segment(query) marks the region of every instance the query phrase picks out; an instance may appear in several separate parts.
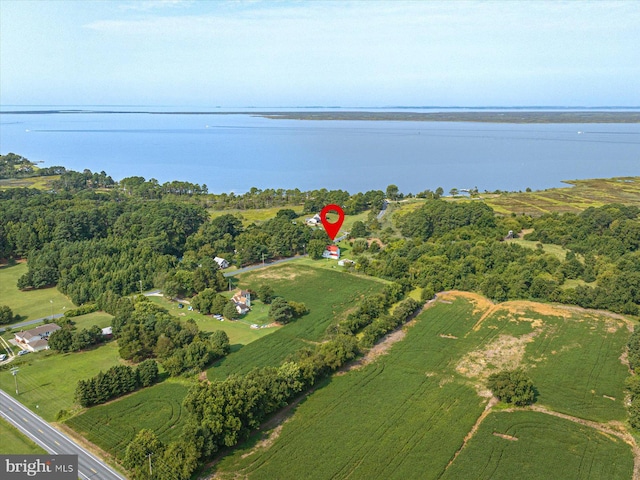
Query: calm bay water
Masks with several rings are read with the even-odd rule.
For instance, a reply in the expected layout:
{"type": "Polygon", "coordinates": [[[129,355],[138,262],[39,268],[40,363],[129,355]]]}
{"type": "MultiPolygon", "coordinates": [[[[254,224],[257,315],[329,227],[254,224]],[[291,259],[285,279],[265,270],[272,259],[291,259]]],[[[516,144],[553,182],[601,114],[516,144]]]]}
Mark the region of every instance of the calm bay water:
{"type": "Polygon", "coordinates": [[[210,192],[243,192],[254,186],[259,188],[344,189],[353,192],[384,188],[391,183],[397,184],[402,192],[417,192],[442,186],[447,192],[451,187],[508,190],[541,189],[560,186],[562,180],[640,175],[640,124],[512,124],[424,122],[274,120],[246,115],[172,115],[91,113],[75,114],[4,114],[0,116],[0,153],[15,152],[46,166],[61,165],[76,170],[107,171],[115,180],[135,174],[160,181],[183,180],[208,185],[210,192]]]}

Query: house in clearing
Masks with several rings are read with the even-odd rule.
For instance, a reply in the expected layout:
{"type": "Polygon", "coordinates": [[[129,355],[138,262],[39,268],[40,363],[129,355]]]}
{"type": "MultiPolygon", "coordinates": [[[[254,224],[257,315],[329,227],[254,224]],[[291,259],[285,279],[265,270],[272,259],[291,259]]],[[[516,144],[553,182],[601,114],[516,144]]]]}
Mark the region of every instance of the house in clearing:
{"type": "Polygon", "coordinates": [[[224,269],[229,267],[229,263],[226,259],[219,257],[215,256],[217,257],[214,257],[214,260],[218,265],[220,269],[224,269]]]}
{"type": "Polygon", "coordinates": [[[305,220],[306,224],[311,226],[315,226],[321,223],[321,218],[319,214],[315,214],[314,216],[305,220]]]}
{"type": "Polygon", "coordinates": [[[249,291],[241,290],[232,296],[232,300],[236,307],[237,312],[242,315],[246,314],[250,311],[251,303],[251,294],[249,291]]]}
{"type": "Polygon", "coordinates": [[[14,338],[17,345],[23,349],[26,349],[33,352],[44,350],[49,348],[48,343],[48,339],[51,333],[61,329],[59,325],[51,323],[29,330],[16,333],[14,338]]]}
{"type": "Polygon", "coordinates": [[[340,257],[340,248],[336,245],[328,245],[322,255],[323,258],[333,259],[338,260],[340,257]]]}

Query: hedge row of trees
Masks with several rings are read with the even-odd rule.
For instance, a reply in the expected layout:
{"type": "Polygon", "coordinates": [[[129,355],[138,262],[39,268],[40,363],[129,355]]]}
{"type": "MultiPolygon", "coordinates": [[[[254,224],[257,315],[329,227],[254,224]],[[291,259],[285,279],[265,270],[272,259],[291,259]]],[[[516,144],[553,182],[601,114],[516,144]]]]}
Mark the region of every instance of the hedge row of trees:
{"type": "Polygon", "coordinates": [[[640,366],[640,328],[635,327],[633,332],[628,341],[627,346],[627,350],[629,366],[631,373],[629,377],[627,377],[625,385],[630,394],[630,402],[628,406],[629,424],[635,429],[640,430],[640,376],[637,371],[640,366]]]}
{"type": "Polygon", "coordinates": [[[101,372],[95,376],[87,380],[79,380],[75,392],[75,399],[81,406],[86,407],[100,404],[133,391],[139,388],[149,386],[153,384],[157,381],[159,376],[157,363],[153,360],[149,359],[142,362],[135,368],[124,365],[117,365],[110,368],[105,372],[101,372]]]}
{"type": "Polygon", "coordinates": [[[362,348],[370,348],[380,339],[385,335],[398,327],[410,319],[420,309],[421,304],[412,298],[407,298],[397,305],[392,315],[382,315],[374,320],[362,330],[362,334],[359,343],[362,348]]]}

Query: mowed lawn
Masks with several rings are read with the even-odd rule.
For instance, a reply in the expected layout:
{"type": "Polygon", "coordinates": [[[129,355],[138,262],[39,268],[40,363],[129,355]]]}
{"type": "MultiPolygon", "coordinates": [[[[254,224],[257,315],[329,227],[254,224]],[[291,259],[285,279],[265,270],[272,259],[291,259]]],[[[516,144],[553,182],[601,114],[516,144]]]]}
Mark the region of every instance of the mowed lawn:
{"type": "Polygon", "coordinates": [[[208,370],[209,380],[223,379],[232,373],[245,373],[254,367],[277,366],[288,356],[301,348],[322,340],[329,325],[343,318],[357,307],[358,300],[368,294],[380,291],[385,284],[367,278],[331,270],[325,270],[292,262],[246,273],[239,276],[239,287],[257,289],[260,285],[267,284],[273,288],[276,294],[290,300],[304,303],[309,310],[308,314],[239,349],[231,354],[208,370]]]}
{"type": "MultiPolygon", "coordinates": [[[[469,444],[452,465],[448,465],[487,403],[486,381],[489,374],[502,369],[521,367],[529,372],[538,391],[538,405],[579,417],[605,422],[612,420],[624,421],[623,388],[626,369],[619,358],[629,333],[623,321],[588,312],[574,311],[528,302],[509,302],[496,306],[482,297],[471,294],[452,294],[419,315],[414,325],[409,327],[405,338],[367,367],[334,377],[299,405],[271,446],[257,446],[261,437],[256,437],[217,465],[215,473],[222,478],[234,478],[238,473],[251,479],[286,478],[375,478],[422,479],[439,478],[446,472],[452,478],[492,478],[490,465],[496,466],[495,449],[483,447],[486,443],[469,444]],[[470,445],[476,445],[471,461],[463,460],[470,445]],[[475,476],[472,464],[479,464],[484,476],[475,476]],[[464,464],[457,469],[458,458],[464,464]]],[[[630,447],[588,428],[538,414],[530,429],[527,422],[511,416],[523,438],[501,450],[500,465],[506,465],[504,478],[514,474],[516,465],[526,456],[546,462],[540,471],[528,470],[524,478],[556,478],[547,469],[565,465],[554,458],[567,459],[566,465],[587,468],[590,473],[566,478],[630,478],[630,447]],[[621,461],[606,466],[607,455],[619,455],[621,461]],[[561,432],[567,432],[567,442],[563,441],[561,432]]],[[[487,423],[489,437],[495,431],[513,435],[508,425],[501,429],[487,423]]],[[[510,442],[497,437],[494,442],[510,442]]]]}
{"type": "Polygon", "coordinates": [[[78,380],[86,379],[122,362],[119,356],[117,343],[113,341],[88,351],[62,354],[51,351],[45,351],[29,354],[19,358],[0,369],[0,388],[12,395],[18,400],[48,421],[54,421],[57,413],[61,410],[68,410],[74,407],[74,394],[78,380]],[[19,367],[18,379],[19,395],[15,395],[15,388],[14,379],[8,367],[19,367]]]}
{"type": "Polygon", "coordinates": [[[28,271],[27,263],[20,263],[13,266],[4,266],[0,267],[0,305],[6,305],[10,307],[14,314],[21,315],[19,321],[29,320],[47,317],[52,314],[52,308],[54,314],[63,313],[67,309],[74,308],[74,304],[54,287],[42,289],[26,291],[20,291],[16,285],[19,278],[28,271]]]}
{"type": "Polygon", "coordinates": [[[633,455],[630,447],[619,438],[573,422],[541,413],[528,411],[493,412],[484,421],[475,435],[444,475],[442,480],[473,479],[481,480],[540,479],[561,478],[567,480],[578,479],[627,480],[633,477],[633,455]]]}
{"type": "Polygon", "coordinates": [[[0,454],[45,454],[46,452],[5,420],[0,417],[0,454]]]}
{"type": "Polygon", "coordinates": [[[65,422],[70,427],[100,447],[118,458],[122,459],[128,444],[140,430],[144,428],[153,430],[158,436],[160,440],[166,443],[177,439],[186,420],[186,416],[182,406],[182,402],[188,391],[188,386],[185,382],[170,380],[162,383],[139,391],[120,399],[98,406],[93,407],[65,422]]]}

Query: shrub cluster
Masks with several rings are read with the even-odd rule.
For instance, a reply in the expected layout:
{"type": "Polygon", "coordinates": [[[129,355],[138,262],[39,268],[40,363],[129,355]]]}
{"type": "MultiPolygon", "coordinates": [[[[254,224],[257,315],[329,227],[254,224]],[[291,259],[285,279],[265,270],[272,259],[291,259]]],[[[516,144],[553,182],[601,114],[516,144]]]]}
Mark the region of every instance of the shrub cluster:
{"type": "Polygon", "coordinates": [[[98,306],[94,303],[90,303],[81,306],[75,309],[70,309],[65,312],[64,317],[71,318],[95,312],[99,310],[98,306]]]}
{"type": "Polygon", "coordinates": [[[488,387],[499,400],[519,406],[523,406],[533,403],[535,399],[535,391],[532,381],[522,369],[516,369],[514,370],[506,370],[490,375],[488,379],[488,387]]]}
{"type": "Polygon", "coordinates": [[[62,328],[52,333],[49,338],[48,343],[49,347],[55,351],[64,353],[71,352],[75,352],[86,349],[94,345],[104,342],[105,338],[102,333],[102,329],[95,325],[88,329],[74,330],[70,320],[67,319],[67,323],[63,322],[62,328]]]}

